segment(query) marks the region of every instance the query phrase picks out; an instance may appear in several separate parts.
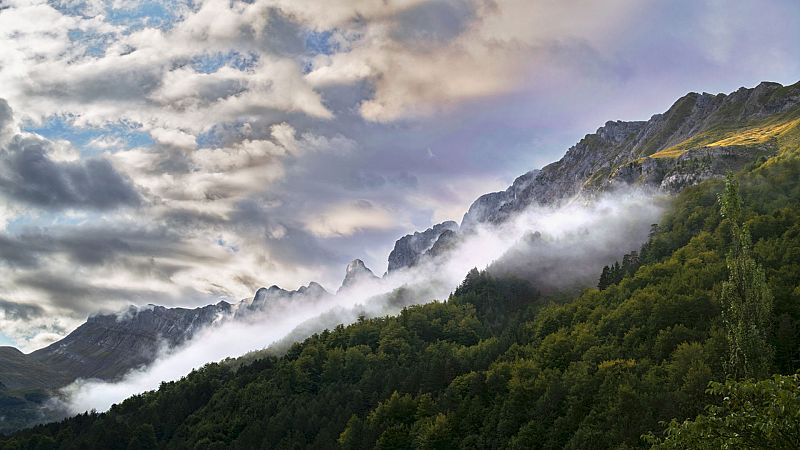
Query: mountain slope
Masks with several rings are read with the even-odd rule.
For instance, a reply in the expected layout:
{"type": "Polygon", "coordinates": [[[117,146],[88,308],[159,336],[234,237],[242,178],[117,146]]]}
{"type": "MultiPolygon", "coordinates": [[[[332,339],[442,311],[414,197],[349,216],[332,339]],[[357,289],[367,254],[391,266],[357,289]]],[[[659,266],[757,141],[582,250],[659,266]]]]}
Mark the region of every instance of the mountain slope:
{"type": "MultiPolygon", "coordinates": [[[[462,220],[460,229],[467,234],[481,223],[501,223],[514,213],[533,205],[557,205],[577,198],[585,201],[594,198],[598,193],[623,185],[639,185],[674,193],[710,178],[720,178],[729,171],[736,171],[757,160],[793,151],[800,142],[800,82],[790,86],[783,86],[777,83],[763,82],[753,89],[742,88],[730,94],[689,93],[674,103],[665,113],[655,115],[646,121],[609,121],[594,133],[586,135],[558,161],[518,177],[507,190],[483,195],[472,204],[462,220]]],[[[394,268],[413,265],[422,257],[424,250],[406,256],[403,260],[411,263],[398,264],[390,258],[394,268]]],[[[403,240],[408,236],[396,242],[395,251],[404,249],[403,240]]]]}
{"type": "Polygon", "coordinates": [[[320,284],[312,282],[294,291],[288,291],[275,286],[258,289],[252,299],[246,299],[233,305],[224,301],[198,308],[168,308],[156,305],[142,307],[130,306],[127,310],[114,314],[101,314],[89,317],[86,322],[62,339],[46,347],[26,355],[11,347],[0,347],[0,382],[10,389],[55,389],[66,385],[78,378],[89,379],[114,380],[135,368],[151,363],[162,349],[174,348],[191,339],[195,333],[212,324],[226,320],[245,318],[263,309],[267,304],[284,299],[300,301],[305,297],[316,298],[329,294],[320,284]]]}
{"type": "MultiPolygon", "coordinates": [[[[133,397],[104,414],[90,414],[26,431],[0,442],[9,449],[47,440],[64,448],[126,448],[131,442],[150,441],[166,448],[574,448],[643,448],[642,433],[660,429],[659,421],[694,417],[711,399],[705,392],[707,381],[724,377],[720,357],[726,350],[715,293],[727,276],[725,262],[730,224],[721,218],[715,202],[722,183],[712,180],[683,191],[641,252],[641,266],[604,290],[589,289],[573,300],[558,303],[539,297],[529,284],[472,271],[448,301],[406,308],[399,316],[367,320],[321,333],[293,346],[283,357],[269,356],[238,368],[225,364],[211,364],[178,382],[166,383],[157,391],[133,397]]],[[[774,371],[790,373],[797,369],[799,309],[800,299],[800,159],[763,164],[741,175],[745,220],[752,232],[755,254],[763,263],[775,298],[774,371]]]]}
{"type": "Polygon", "coordinates": [[[0,348],[0,390],[35,389],[46,389],[54,383],[67,383],[66,378],[55,370],[47,365],[35,361],[31,361],[29,357],[14,347],[9,347],[5,346],[0,348]]]}
{"type": "Polygon", "coordinates": [[[47,366],[56,371],[69,377],[71,381],[77,378],[113,379],[136,367],[149,363],[154,359],[161,346],[174,347],[189,339],[197,331],[230,313],[232,306],[224,301],[217,304],[194,309],[178,308],[168,308],[153,305],[143,308],[132,307],[118,315],[97,315],[92,317],[65,338],[44,348],[32,352],[28,357],[33,361],[47,366]]]}
{"type": "Polygon", "coordinates": [[[235,304],[224,302],[192,309],[182,308],[170,308],[154,305],[143,307],[130,306],[127,310],[114,314],[101,314],[89,317],[86,322],[62,339],[44,348],[25,354],[12,347],[0,347],[0,434],[45,421],[63,417],[63,411],[42,408],[42,404],[52,397],[59,395],[58,391],[78,379],[118,380],[130,371],[151,364],[163,351],[176,348],[193,338],[196,333],[209,326],[231,320],[248,320],[268,308],[272,303],[284,301],[315,301],[330,295],[320,284],[312,282],[291,292],[275,286],[258,289],[252,299],[245,299],[235,304]]]}
{"type": "MultiPolygon", "coordinates": [[[[743,88],[729,95],[689,94],[680,99],[665,113],[656,115],[647,121],[629,122],[609,122],[571,148],[562,159],[539,170],[533,170],[517,178],[507,190],[483,195],[472,204],[459,225],[449,221],[399,239],[389,256],[389,272],[415,265],[422,259],[445,254],[461,234],[468,233],[480,224],[502,222],[512,213],[534,204],[553,205],[576,197],[591,198],[599,192],[621,184],[641,184],[675,192],[708,178],[718,177],[730,170],[736,170],[760,158],[786,152],[794,144],[800,143],[800,83],[784,87],[776,83],[764,83],[752,89],[743,88]]],[[[103,315],[92,319],[67,338],[29,356],[31,362],[51,368],[25,380],[47,379],[41,373],[49,373],[51,387],[62,386],[78,377],[112,379],[135,367],[151,362],[159,345],[174,346],[191,337],[193,332],[230,311],[230,305],[221,303],[193,311],[157,309],[138,318],[136,322],[117,321],[103,315]]],[[[235,313],[240,316],[247,311],[260,309],[268,299],[306,295],[305,291],[290,292],[275,286],[260,291],[244,310],[235,313]]],[[[316,295],[323,295],[324,289],[315,282],[306,287],[316,295]]],[[[32,382],[24,387],[41,387],[32,382]]],[[[6,382],[1,372],[0,382],[6,382]]]]}
{"type": "Polygon", "coordinates": [[[194,309],[178,308],[168,308],[152,305],[142,308],[132,306],[127,310],[118,314],[95,315],[64,338],[46,347],[27,354],[10,347],[0,347],[0,399],[0,432],[6,432],[61,416],[61,412],[42,409],[42,404],[53,395],[54,391],[68,385],[79,378],[90,379],[115,380],[131,370],[151,363],[163,348],[174,347],[190,339],[196,332],[231,313],[231,305],[224,301],[217,304],[194,309]]]}
{"type": "Polygon", "coordinates": [[[152,305],[143,308],[131,307],[122,313],[93,316],[63,339],[27,355],[9,347],[3,347],[0,353],[0,381],[10,389],[26,389],[33,388],[50,389],[63,386],[78,378],[93,378],[112,380],[130,370],[152,361],[161,346],[176,346],[191,338],[194,333],[216,320],[231,312],[231,305],[224,301],[217,304],[194,309],[178,308],[168,308],[152,305]],[[5,369],[17,366],[17,372],[38,375],[15,376],[5,369]]]}
{"type": "Polygon", "coordinates": [[[777,83],[763,82],[753,89],[742,88],[730,94],[705,94],[690,93],[680,99],[665,113],[656,115],[646,122],[608,122],[595,133],[588,135],[568,151],[560,161],[544,167],[539,175],[521,192],[511,210],[520,209],[531,203],[552,204],[578,196],[591,197],[598,191],[612,187],[618,182],[643,184],[673,191],[714,176],[722,176],[727,170],[741,168],[745,162],[754,160],[761,156],[778,153],[780,146],[777,138],[788,133],[795,133],[800,111],[800,83],[785,87],[777,83]],[[764,135],[764,139],[737,139],[763,127],[765,123],[782,123],[782,127],[764,135]],[[732,155],[741,159],[720,167],[709,166],[703,159],[727,159],[732,155]],[[626,176],[621,177],[621,169],[627,169],[626,176]]]}
{"type": "MultiPolygon", "coordinates": [[[[708,380],[724,378],[720,362],[725,349],[716,296],[726,275],[725,260],[729,224],[720,218],[715,199],[721,184],[712,179],[684,190],[641,251],[638,265],[604,290],[590,289],[563,304],[540,298],[527,283],[472,272],[448,302],[408,308],[397,317],[368,320],[315,335],[279,357],[269,356],[240,367],[212,364],[178,382],[164,384],[159,391],[133,397],[105,414],[92,414],[23,432],[3,443],[12,448],[51,438],[69,448],[95,447],[124,448],[138,439],[153,440],[169,448],[295,448],[586,448],[641,447],[640,434],[659,429],[659,421],[694,416],[709,400],[704,391],[708,380]]],[[[741,175],[746,221],[752,233],[755,253],[763,263],[775,300],[774,322],[775,372],[790,373],[797,370],[800,316],[800,167],[797,149],[778,136],[776,156],[744,166],[741,175]]],[[[653,148],[673,144],[667,138],[653,138],[653,148]]],[[[750,135],[736,127],[743,139],[750,135]]]]}

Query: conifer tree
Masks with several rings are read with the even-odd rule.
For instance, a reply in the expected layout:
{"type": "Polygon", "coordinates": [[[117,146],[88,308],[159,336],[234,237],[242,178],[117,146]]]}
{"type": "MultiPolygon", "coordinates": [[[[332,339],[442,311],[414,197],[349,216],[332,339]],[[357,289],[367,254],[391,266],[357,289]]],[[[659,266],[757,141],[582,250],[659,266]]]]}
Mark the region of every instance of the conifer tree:
{"type": "Polygon", "coordinates": [[[599,290],[603,290],[607,288],[610,284],[610,269],[608,265],[604,266],[597,286],[599,290]]]}
{"type": "Polygon", "coordinates": [[[611,268],[611,284],[617,284],[621,281],[623,277],[623,273],[622,268],[619,262],[615,261],[614,265],[611,268]]]}

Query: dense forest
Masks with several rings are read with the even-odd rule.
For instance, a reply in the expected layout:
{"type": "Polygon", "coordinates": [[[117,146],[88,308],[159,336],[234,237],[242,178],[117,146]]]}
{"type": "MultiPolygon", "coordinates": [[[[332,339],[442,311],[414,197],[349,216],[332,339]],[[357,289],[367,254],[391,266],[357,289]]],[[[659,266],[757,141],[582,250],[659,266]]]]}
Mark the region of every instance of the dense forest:
{"type": "Polygon", "coordinates": [[[0,438],[0,449],[279,448],[405,449],[410,448],[452,449],[665,448],[798,448],[800,444],[800,379],[793,375],[799,368],[800,284],[800,160],[789,158],[762,161],[726,181],[710,180],[682,192],[644,246],[598,272],[599,285],[570,300],[543,297],[525,280],[500,279],[474,269],[447,300],[406,308],[398,316],[367,319],[316,334],[279,355],[266,354],[254,361],[212,363],[176,382],[163,383],[157,391],[137,395],[103,413],[88,413],[0,438]]]}

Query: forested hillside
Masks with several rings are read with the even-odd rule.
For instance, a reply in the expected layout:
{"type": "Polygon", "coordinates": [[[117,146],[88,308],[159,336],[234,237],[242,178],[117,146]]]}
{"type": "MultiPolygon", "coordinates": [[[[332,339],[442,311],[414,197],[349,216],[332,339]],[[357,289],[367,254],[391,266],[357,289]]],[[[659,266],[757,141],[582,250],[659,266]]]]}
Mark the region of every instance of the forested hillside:
{"type": "MultiPolygon", "coordinates": [[[[639,448],[658,442],[667,421],[675,419],[671,437],[689,436],[714,418],[703,417],[683,431],[679,422],[704,412],[705,405],[720,403],[722,393],[748,388],[745,384],[707,390],[710,381],[723,381],[731,372],[731,318],[723,320],[722,311],[732,265],[736,260],[737,229],[753,238],[747,255],[764,275],[771,300],[764,345],[769,349],[768,373],[793,374],[800,366],[797,329],[800,313],[800,161],[788,153],[760,162],[738,174],[741,211],[721,217],[718,197],[725,183],[715,179],[682,191],[649,240],[612,280],[606,275],[600,289],[591,288],[572,300],[544,298],[526,281],[497,278],[474,270],[446,301],[406,308],[399,316],[364,320],[315,335],[280,356],[266,356],[243,366],[231,361],[208,365],[177,382],[164,383],[159,390],[131,398],[102,414],[91,413],[24,431],[0,441],[0,447],[9,449],[80,448],[388,448],[639,448]]],[[[789,393],[785,414],[797,414],[797,379],[789,377],[774,392],[789,393]]],[[[738,407],[724,404],[715,412],[724,416],[738,407]]],[[[760,394],[769,404],[772,390],[761,384],[760,394]]]]}

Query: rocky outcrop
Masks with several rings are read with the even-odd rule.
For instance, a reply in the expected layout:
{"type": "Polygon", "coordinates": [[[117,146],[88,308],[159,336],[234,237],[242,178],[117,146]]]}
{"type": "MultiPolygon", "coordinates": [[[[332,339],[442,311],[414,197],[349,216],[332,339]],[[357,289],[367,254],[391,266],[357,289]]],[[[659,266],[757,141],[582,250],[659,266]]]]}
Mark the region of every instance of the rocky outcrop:
{"type": "Polygon", "coordinates": [[[324,289],[324,287],[319,284],[315,282],[311,282],[306,286],[302,286],[295,291],[296,295],[300,295],[313,296],[320,297],[325,295],[329,295],[328,291],[324,289]]]}
{"type": "Polygon", "coordinates": [[[354,259],[346,268],[346,274],[341,286],[337,292],[340,292],[359,283],[367,281],[378,280],[378,279],[370,269],[366,267],[363,261],[359,259],[354,259]]]}
{"type": "Polygon", "coordinates": [[[642,158],[618,168],[609,176],[608,182],[609,186],[636,184],[655,187],[665,192],[676,193],[687,187],[698,183],[710,178],[719,177],[730,171],[736,171],[762,157],[766,158],[774,153],[774,149],[768,145],[755,145],[751,146],[725,146],[703,147],[688,150],[684,153],[674,158],[642,158]]]}
{"type": "Polygon", "coordinates": [[[481,223],[495,223],[502,220],[505,216],[505,211],[509,205],[513,205],[517,201],[518,197],[536,178],[541,171],[537,169],[528,172],[515,179],[511,186],[504,191],[496,192],[485,194],[477,199],[470,207],[463,217],[461,224],[461,229],[468,232],[473,230],[475,226],[481,223]]]}
{"type": "Polygon", "coordinates": [[[463,219],[461,229],[467,230],[482,222],[498,223],[506,220],[510,214],[532,205],[554,205],[577,198],[589,200],[601,192],[623,185],[639,185],[675,192],[709,178],[723,176],[728,170],[736,170],[764,156],[774,154],[777,150],[775,142],[749,142],[745,140],[734,145],[708,145],[731,130],[742,129],[770,118],[800,117],[800,83],[785,87],[777,83],[764,82],[751,89],[742,88],[730,94],[691,93],[681,98],[665,113],[652,116],[648,121],[610,121],[569,149],[561,160],[546,166],[523,182],[517,182],[504,192],[488,194],[477,199],[463,219]]]}
{"type": "Polygon", "coordinates": [[[453,221],[447,221],[436,225],[422,232],[417,232],[405,236],[396,241],[395,245],[388,259],[388,272],[390,273],[402,268],[412,267],[419,261],[420,257],[430,250],[444,232],[449,231],[454,232],[458,230],[458,224],[453,221]]]}
{"type": "Polygon", "coordinates": [[[262,287],[257,290],[252,300],[244,299],[236,309],[236,316],[240,317],[255,311],[263,310],[265,306],[272,302],[284,299],[287,300],[296,300],[300,298],[319,298],[330,294],[321,286],[315,282],[311,282],[306,286],[302,286],[296,290],[289,291],[281,288],[274,284],[268,288],[262,287]]]}
{"type": "Polygon", "coordinates": [[[430,249],[424,253],[423,257],[432,258],[437,258],[445,254],[455,247],[458,241],[458,235],[456,231],[452,230],[446,230],[441,233],[439,237],[430,249]]]}

